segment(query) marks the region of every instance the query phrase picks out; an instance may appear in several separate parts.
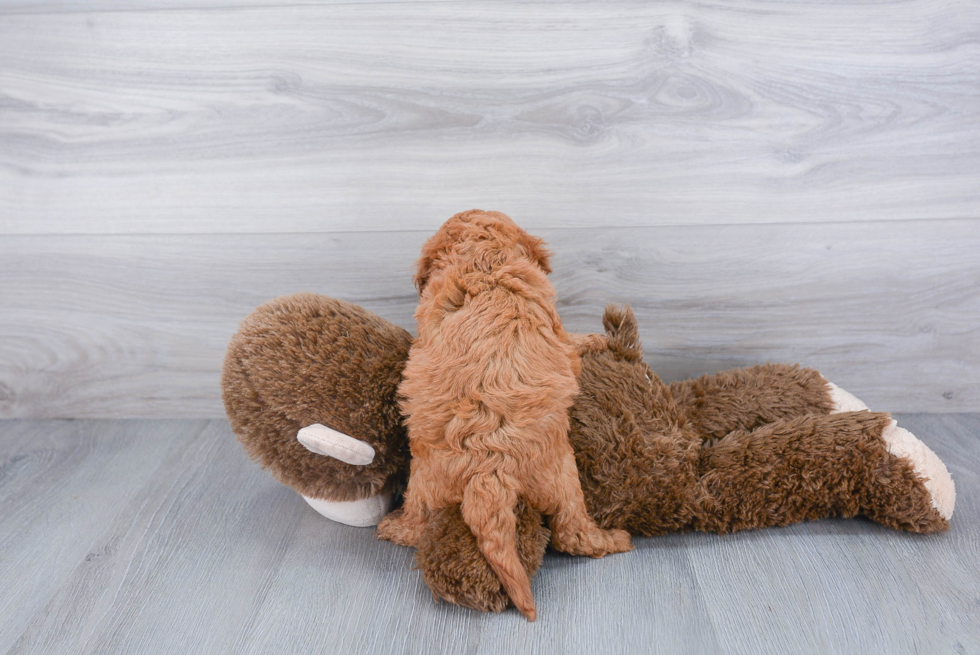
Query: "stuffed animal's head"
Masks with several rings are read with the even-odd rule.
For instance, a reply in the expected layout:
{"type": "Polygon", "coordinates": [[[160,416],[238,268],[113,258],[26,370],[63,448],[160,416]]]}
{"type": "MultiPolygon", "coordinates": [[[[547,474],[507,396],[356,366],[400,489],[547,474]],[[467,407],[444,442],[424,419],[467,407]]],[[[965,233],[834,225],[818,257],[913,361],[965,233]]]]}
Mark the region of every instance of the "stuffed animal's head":
{"type": "Polygon", "coordinates": [[[222,395],[232,427],[251,457],[269,469],[277,479],[309,498],[336,501],[354,501],[401,489],[406,482],[410,458],[408,443],[395,396],[411,343],[410,333],[351,303],[311,294],[296,294],[275,299],[257,309],[243,321],[227,350],[222,376],[222,395]],[[374,453],[369,461],[348,461],[312,452],[296,438],[300,429],[318,423],[370,446],[374,453]]]}

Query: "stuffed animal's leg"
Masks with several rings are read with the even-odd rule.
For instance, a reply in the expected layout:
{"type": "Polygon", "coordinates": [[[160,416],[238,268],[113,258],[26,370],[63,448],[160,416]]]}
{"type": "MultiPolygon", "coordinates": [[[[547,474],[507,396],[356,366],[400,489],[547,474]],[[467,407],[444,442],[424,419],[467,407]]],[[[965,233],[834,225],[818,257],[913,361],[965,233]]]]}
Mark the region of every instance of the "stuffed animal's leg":
{"type": "Polygon", "coordinates": [[[813,415],[778,421],[751,432],[736,431],[703,450],[700,463],[701,485],[705,493],[695,527],[705,531],[723,532],[787,524],[832,516],[852,517],[861,514],[890,527],[924,533],[946,530],[956,496],[952,480],[940,459],[912,434],[897,427],[889,415],[862,411],[825,415],[813,415]]]}
{"type": "Polygon", "coordinates": [[[771,422],[811,414],[828,414],[835,408],[830,385],[817,371],[795,365],[768,364],[747,368],[729,370],[695,379],[675,382],[669,385],[670,392],[679,408],[687,417],[689,426],[704,439],[719,439],[735,430],[751,430],[771,422]]]}
{"type": "MultiPolygon", "coordinates": [[[[884,429],[883,436],[891,453],[908,459],[914,463],[917,473],[924,477],[926,486],[933,498],[933,504],[947,520],[951,516],[955,500],[955,488],[945,466],[929,448],[907,430],[898,426],[896,421],[892,420],[889,426],[884,429]]],[[[828,380],[833,407],[831,414],[862,411],[868,410],[868,406],[861,400],[828,380]]]]}

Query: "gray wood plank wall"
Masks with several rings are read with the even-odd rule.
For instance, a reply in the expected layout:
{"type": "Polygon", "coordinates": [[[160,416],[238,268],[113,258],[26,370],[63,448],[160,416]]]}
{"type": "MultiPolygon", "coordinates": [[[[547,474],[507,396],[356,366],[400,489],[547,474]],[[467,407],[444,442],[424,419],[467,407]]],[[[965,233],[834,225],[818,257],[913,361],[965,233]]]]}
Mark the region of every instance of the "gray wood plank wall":
{"type": "Polygon", "coordinates": [[[222,352],[238,321],[260,302],[288,292],[313,291],[356,301],[411,329],[411,265],[424,238],[452,213],[473,207],[503,210],[553,245],[562,314],[572,330],[597,330],[605,302],[629,302],[638,310],[649,362],[668,380],[766,360],[804,362],[879,408],[897,411],[979,411],[980,397],[980,6],[971,0],[876,2],[605,2],[566,4],[403,2],[399,3],[155,2],[8,0],[0,4],[0,417],[220,417],[217,382],[222,352]]]}

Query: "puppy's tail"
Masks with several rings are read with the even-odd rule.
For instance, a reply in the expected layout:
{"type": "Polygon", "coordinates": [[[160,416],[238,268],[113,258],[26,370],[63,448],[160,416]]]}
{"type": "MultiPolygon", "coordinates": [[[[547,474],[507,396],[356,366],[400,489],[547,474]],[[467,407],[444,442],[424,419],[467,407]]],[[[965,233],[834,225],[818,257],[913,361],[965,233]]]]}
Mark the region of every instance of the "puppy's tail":
{"type": "Polygon", "coordinates": [[[517,609],[531,621],[536,619],[536,611],[530,586],[530,579],[517,553],[515,506],[517,502],[517,492],[503,483],[497,473],[475,475],[469,482],[464,491],[461,509],[463,518],[476,538],[478,547],[490,565],[517,609]]]}

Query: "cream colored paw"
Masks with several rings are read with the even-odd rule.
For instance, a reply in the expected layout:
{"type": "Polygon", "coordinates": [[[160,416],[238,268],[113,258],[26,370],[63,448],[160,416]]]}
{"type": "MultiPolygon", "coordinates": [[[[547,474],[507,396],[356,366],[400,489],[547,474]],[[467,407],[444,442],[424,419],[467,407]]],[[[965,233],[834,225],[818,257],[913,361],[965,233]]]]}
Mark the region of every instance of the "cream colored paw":
{"type": "Polygon", "coordinates": [[[933,451],[906,429],[899,427],[894,419],[889,426],[883,431],[882,436],[886,443],[888,451],[895,456],[905,458],[911,463],[916,474],[924,480],[924,485],[930,494],[933,507],[947,520],[951,519],[955,503],[955,485],[945,465],[933,451]]]}
{"type": "Polygon", "coordinates": [[[850,393],[831,382],[827,381],[834,407],[831,411],[832,414],[844,412],[868,410],[868,406],[862,401],[850,393]]]}
{"type": "Polygon", "coordinates": [[[368,465],[374,460],[375,452],[371,445],[325,426],[320,424],[313,424],[299,430],[297,436],[298,441],[310,451],[323,455],[333,457],[346,463],[354,465],[368,465]]]}
{"type": "Polygon", "coordinates": [[[369,527],[377,525],[390,509],[392,496],[389,492],[361,500],[342,502],[311,498],[306,496],[302,496],[307,503],[320,514],[327,518],[337,522],[356,527],[369,527]]]}

